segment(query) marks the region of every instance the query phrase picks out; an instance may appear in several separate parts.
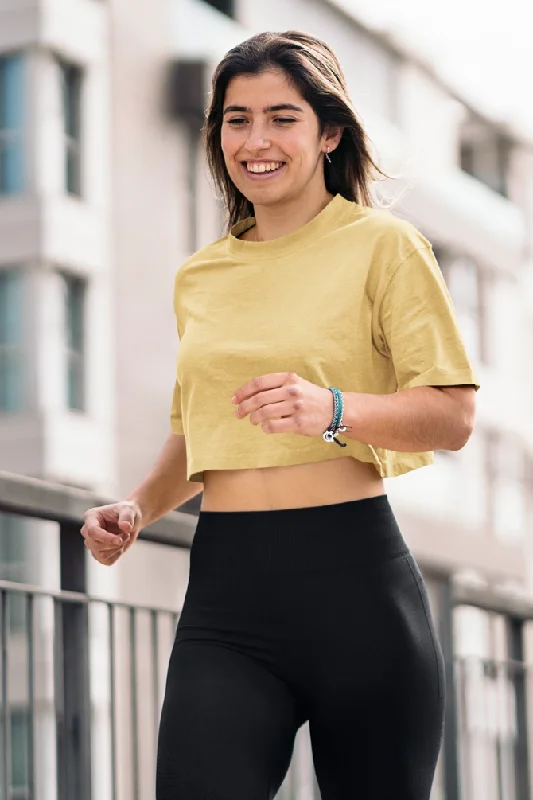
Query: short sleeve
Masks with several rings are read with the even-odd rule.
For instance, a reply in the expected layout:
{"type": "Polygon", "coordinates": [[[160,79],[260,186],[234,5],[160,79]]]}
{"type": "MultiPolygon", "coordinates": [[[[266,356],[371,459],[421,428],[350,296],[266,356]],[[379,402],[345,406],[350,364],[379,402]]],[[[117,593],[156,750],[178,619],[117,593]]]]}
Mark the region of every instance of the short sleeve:
{"type": "Polygon", "coordinates": [[[184,431],[182,419],[181,404],[181,387],[179,382],[176,378],[173,395],[170,417],[171,429],[174,434],[179,434],[183,435],[184,431]]]}
{"type": "MultiPolygon", "coordinates": [[[[173,433],[183,435],[184,431],[182,418],[181,401],[181,386],[178,378],[176,377],[174,388],[170,415],[171,429],[173,433]]],[[[177,286],[179,270],[174,280],[174,310],[179,341],[181,342],[182,337],[182,332],[178,310],[178,295],[177,286]]]]}
{"type": "Polygon", "coordinates": [[[433,386],[472,385],[479,390],[479,385],[473,372],[458,325],[457,318],[449,292],[430,245],[413,250],[396,268],[387,284],[382,297],[379,312],[380,339],[384,346],[385,353],[392,359],[399,390],[419,386],[433,386]]]}

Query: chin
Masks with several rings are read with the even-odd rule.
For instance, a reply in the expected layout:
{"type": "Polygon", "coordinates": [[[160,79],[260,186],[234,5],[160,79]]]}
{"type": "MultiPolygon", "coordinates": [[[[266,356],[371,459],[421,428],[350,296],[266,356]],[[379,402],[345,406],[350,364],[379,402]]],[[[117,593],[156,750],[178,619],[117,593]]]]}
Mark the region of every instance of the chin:
{"type": "Polygon", "coordinates": [[[273,205],[287,201],[291,197],[291,193],[287,189],[283,189],[274,187],[261,187],[253,188],[246,187],[246,190],[241,189],[241,191],[244,195],[253,205],[268,206],[273,205]]]}

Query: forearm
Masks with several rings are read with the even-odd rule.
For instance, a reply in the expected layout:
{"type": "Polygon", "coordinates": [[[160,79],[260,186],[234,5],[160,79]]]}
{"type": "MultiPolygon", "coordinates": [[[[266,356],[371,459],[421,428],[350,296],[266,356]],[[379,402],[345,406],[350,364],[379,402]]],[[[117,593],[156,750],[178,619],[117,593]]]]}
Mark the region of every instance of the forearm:
{"type": "Polygon", "coordinates": [[[378,447],[398,452],[421,452],[433,450],[459,450],[467,441],[471,432],[468,422],[454,398],[441,389],[426,386],[403,390],[392,394],[383,395],[343,392],[344,402],[343,423],[352,427],[340,435],[378,447]]]}
{"type": "Polygon", "coordinates": [[[133,500],[138,504],[142,514],[142,527],[145,527],[180,506],[203,490],[203,483],[191,482],[187,480],[187,456],[184,435],[171,434],[165,443],[161,452],[151,471],[142,482],[126,499],[133,500]]]}

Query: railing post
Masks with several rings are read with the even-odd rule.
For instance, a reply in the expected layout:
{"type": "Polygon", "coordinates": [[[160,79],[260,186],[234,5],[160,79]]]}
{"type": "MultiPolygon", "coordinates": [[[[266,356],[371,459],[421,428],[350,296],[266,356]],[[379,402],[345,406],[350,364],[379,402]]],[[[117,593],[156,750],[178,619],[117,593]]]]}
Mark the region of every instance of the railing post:
{"type": "Polygon", "coordinates": [[[509,656],[512,662],[514,692],[516,708],[517,735],[515,751],[515,764],[516,796],[517,800],[529,800],[530,796],[528,738],[527,678],[524,660],[524,621],[516,617],[509,617],[508,625],[509,656]]]}
{"type": "Polygon", "coordinates": [[[459,746],[457,712],[457,693],[455,675],[454,631],[454,607],[453,584],[451,578],[446,578],[440,581],[439,602],[440,617],[439,622],[439,638],[445,662],[446,676],[445,687],[446,691],[445,722],[443,749],[443,758],[445,789],[446,800],[461,800],[459,769],[459,746]]]}
{"type": "MultiPolygon", "coordinates": [[[[61,711],[58,729],[58,800],[91,800],[91,713],[89,655],[89,609],[87,603],[61,602],[60,611],[56,618],[61,627],[59,640],[62,645],[62,661],[56,662],[56,669],[61,671],[60,679],[55,685],[62,688],[62,696],[57,704],[61,711]]],[[[77,524],[60,523],[60,560],[61,590],[87,594],[86,562],[86,550],[77,524]]]]}

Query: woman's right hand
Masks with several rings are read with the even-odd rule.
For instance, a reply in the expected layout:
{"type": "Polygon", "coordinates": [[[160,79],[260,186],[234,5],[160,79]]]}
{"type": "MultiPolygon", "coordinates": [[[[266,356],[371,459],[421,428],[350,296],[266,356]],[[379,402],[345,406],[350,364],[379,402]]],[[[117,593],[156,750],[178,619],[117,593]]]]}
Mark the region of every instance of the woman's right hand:
{"type": "Polygon", "coordinates": [[[89,509],[84,515],[84,526],[80,529],[85,541],[85,545],[92,555],[99,563],[109,566],[113,565],[120,557],[135,541],[141,527],[142,514],[137,502],[129,500],[125,500],[89,509]]]}

